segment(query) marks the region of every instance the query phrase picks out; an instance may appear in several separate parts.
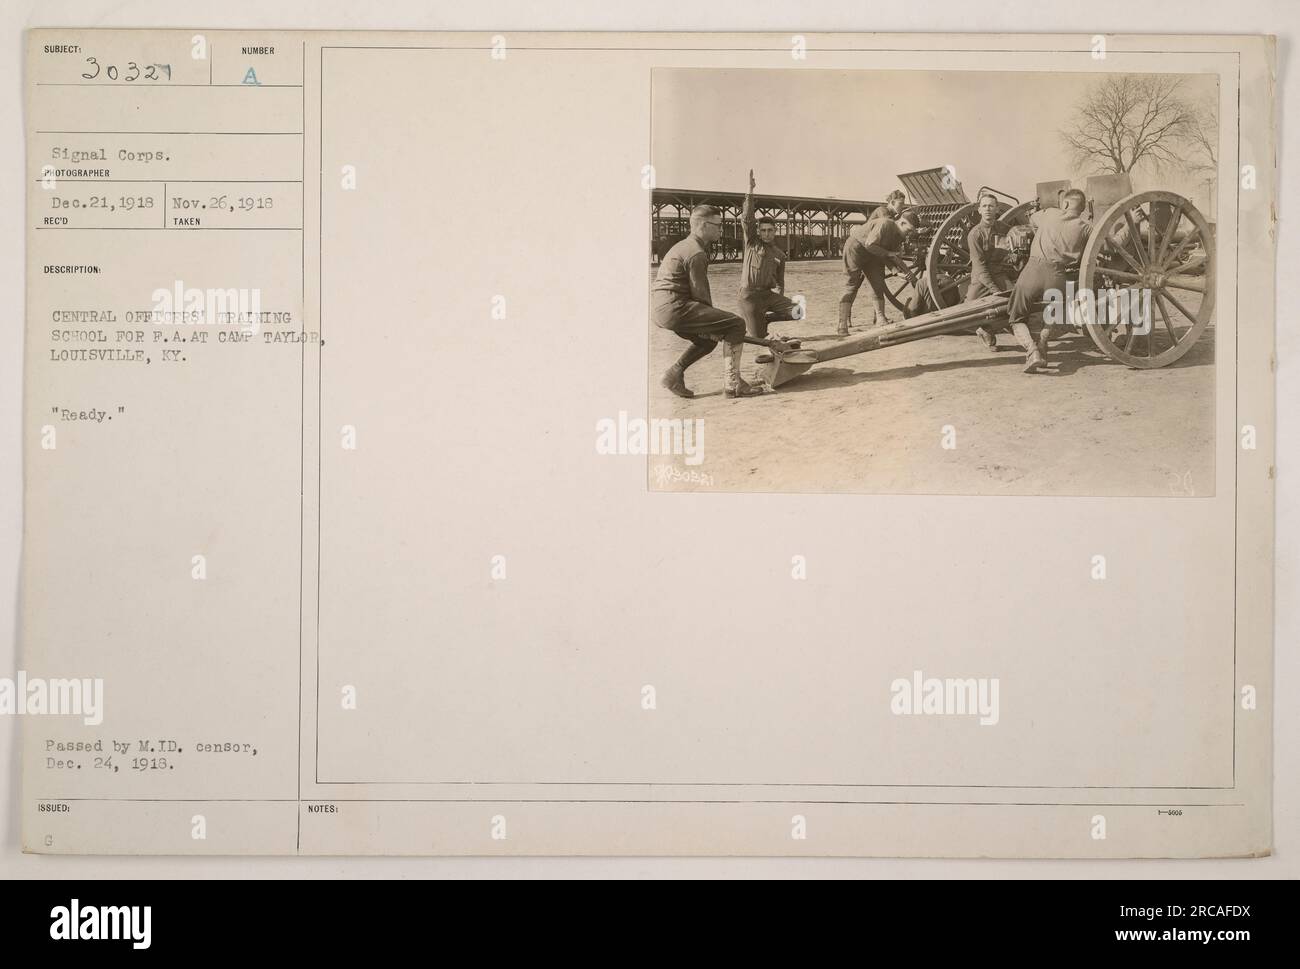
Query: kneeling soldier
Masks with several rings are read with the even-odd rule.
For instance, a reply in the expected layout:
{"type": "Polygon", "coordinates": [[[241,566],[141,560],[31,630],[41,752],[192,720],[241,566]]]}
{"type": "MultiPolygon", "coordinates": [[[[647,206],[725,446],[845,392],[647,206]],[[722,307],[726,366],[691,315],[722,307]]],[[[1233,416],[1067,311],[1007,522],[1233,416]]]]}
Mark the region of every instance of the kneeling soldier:
{"type": "Polygon", "coordinates": [[[712,304],[707,272],[709,262],[708,247],[721,237],[721,213],[715,206],[699,205],[692,209],[690,216],[691,234],[674,245],[663,258],[652,286],[652,317],[657,326],[669,329],[691,344],[661,379],[661,385],[684,399],[695,396],[685,385],[684,372],[690,365],[708,355],[721,341],[724,355],[724,392],[727,397],[749,397],[762,393],[761,389],[750,385],[741,378],[740,370],[745,324],[740,317],[716,308],[712,304]]]}

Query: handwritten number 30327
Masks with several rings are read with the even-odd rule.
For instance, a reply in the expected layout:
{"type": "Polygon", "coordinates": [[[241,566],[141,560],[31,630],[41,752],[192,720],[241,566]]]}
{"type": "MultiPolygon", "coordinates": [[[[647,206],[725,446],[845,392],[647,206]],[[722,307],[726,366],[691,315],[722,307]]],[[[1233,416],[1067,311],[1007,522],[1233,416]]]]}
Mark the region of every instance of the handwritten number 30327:
{"type": "Polygon", "coordinates": [[[141,66],[135,62],[128,62],[124,69],[120,70],[117,65],[100,65],[96,57],[87,57],[88,70],[81,74],[82,79],[93,80],[102,74],[109,80],[131,82],[139,79],[150,80],[171,79],[171,65],[154,63],[141,66]]]}

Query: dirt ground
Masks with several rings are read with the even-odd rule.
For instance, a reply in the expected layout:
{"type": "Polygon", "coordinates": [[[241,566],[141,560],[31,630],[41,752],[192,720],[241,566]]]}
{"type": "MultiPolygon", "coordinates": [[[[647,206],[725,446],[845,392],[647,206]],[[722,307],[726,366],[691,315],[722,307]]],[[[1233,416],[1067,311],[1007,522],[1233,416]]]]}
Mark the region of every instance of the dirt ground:
{"type": "MultiPolygon", "coordinates": [[[[662,490],[935,494],[1126,495],[1206,495],[1214,493],[1214,323],[1177,363],[1157,370],[1133,371],[1101,355],[1086,336],[1067,333],[1050,345],[1051,374],[1023,374],[1024,355],[1008,332],[998,334],[1000,352],[992,353],[973,335],[941,336],[819,364],[772,393],[754,399],[726,399],[722,393],[722,354],[720,349],[690,368],[685,379],[697,398],[683,401],[659,386],[659,377],[687,345],[673,333],[651,325],[650,416],[704,419],[704,462],[692,468],[679,456],[650,456],[650,487],[662,490]],[[948,426],[955,448],[941,446],[948,426]]],[[[787,295],[804,294],[808,318],[772,327],[775,334],[803,338],[806,348],[833,339],[842,274],[837,260],[788,264],[787,295]]],[[[716,305],[736,311],[737,265],[713,265],[709,277],[716,305]]],[[[855,333],[871,322],[871,297],[865,285],[855,304],[855,333]]],[[[742,370],[748,379],[754,372],[757,347],[746,345],[742,370]]]]}

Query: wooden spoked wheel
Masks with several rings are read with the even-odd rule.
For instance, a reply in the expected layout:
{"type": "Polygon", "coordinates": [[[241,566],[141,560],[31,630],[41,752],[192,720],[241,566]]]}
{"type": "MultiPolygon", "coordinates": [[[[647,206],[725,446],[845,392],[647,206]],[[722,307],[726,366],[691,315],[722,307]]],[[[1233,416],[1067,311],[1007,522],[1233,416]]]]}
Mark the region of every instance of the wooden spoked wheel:
{"type": "Polygon", "coordinates": [[[1096,309],[1081,317],[1093,342],[1105,355],[1135,369],[1152,369],[1167,366],[1186,354],[1209,325],[1214,306],[1216,272],[1213,234],[1206,219],[1186,198],[1167,191],[1150,191],[1132,194],[1111,206],[1093,227],[1080,264],[1079,295],[1096,309]]]}
{"type": "Polygon", "coordinates": [[[903,312],[907,311],[908,292],[916,289],[920,275],[924,270],[924,255],[909,259],[907,269],[901,269],[888,264],[885,275],[885,296],[894,307],[903,312]]]}
{"type": "Polygon", "coordinates": [[[941,224],[932,238],[927,257],[927,280],[931,299],[936,307],[942,308],[956,304],[962,298],[970,273],[971,260],[967,242],[969,231],[980,219],[975,203],[968,203],[955,210],[941,224]]]}
{"type": "Polygon", "coordinates": [[[1031,215],[1034,210],[1035,201],[1033,200],[1019,204],[999,214],[998,220],[1006,230],[1016,226],[1029,225],[1031,215]]]}
{"type": "MultiPolygon", "coordinates": [[[[968,203],[955,210],[940,226],[932,238],[926,261],[927,282],[931,298],[936,306],[942,308],[954,305],[964,299],[971,272],[971,258],[967,242],[970,231],[981,221],[977,203],[968,203]]],[[[1027,224],[1032,203],[1023,203],[1013,207],[1004,202],[998,201],[998,221],[1007,229],[1015,225],[1027,224]]]]}

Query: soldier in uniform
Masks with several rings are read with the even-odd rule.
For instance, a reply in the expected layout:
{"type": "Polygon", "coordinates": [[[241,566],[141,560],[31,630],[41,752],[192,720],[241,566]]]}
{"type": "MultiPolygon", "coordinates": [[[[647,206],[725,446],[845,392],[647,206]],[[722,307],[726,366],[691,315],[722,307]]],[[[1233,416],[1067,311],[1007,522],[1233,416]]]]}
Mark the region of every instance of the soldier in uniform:
{"type": "MultiPolygon", "coordinates": [[[[914,293],[908,298],[904,315],[909,318],[931,312],[940,308],[934,302],[929,289],[929,271],[922,271],[917,280],[914,293]]],[[[940,288],[944,306],[950,306],[961,301],[960,287],[946,274],[941,274],[940,279],[940,288]]]]}
{"type": "Polygon", "coordinates": [[[901,269],[907,267],[901,253],[907,240],[915,231],[920,219],[912,209],[901,213],[897,221],[890,218],[880,218],[855,226],[846,240],[843,252],[843,265],[846,278],[845,288],[839,303],[838,336],[848,335],[853,303],[864,279],[871,285],[875,310],[875,323],[880,325],[890,322],[884,302],[886,268],[890,263],[901,269]]]}
{"type": "MultiPolygon", "coordinates": [[[[749,189],[745,197],[742,213],[744,252],[739,281],[739,307],[750,336],[767,339],[770,323],[800,319],[800,309],[795,302],[784,296],[786,253],[774,243],[776,224],[771,218],[754,219],[753,192],[756,184],[752,169],[749,173],[749,189]]],[[[763,363],[772,361],[771,353],[762,352],[755,358],[755,362],[763,363]]]]}
{"type": "MultiPolygon", "coordinates": [[[[981,221],[968,232],[967,247],[971,257],[971,275],[965,298],[967,302],[1009,290],[1011,285],[1006,265],[1008,247],[1006,227],[997,221],[999,202],[994,195],[983,194],[978,203],[981,221]]],[[[974,332],[988,349],[997,351],[995,329],[981,324],[974,332]]]]}
{"type": "Polygon", "coordinates": [[[1041,312],[1044,298],[1050,291],[1062,298],[1069,272],[1076,271],[1093,225],[1081,218],[1086,205],[1084,193],[1076,188],[1061,193],[1061,208],[1040,210],[1031,215],[1030,221],[1035,230],[1029,258],[1016,283],[1009,309],[1010,326],[1018,341],[1027,352],[1026,374],[1045,370],[1047,339],[1051,332],[1042,324],[1041,312]],[[1037,335],[1030,328],[1030,320],[1037,320],[1037,335]]]}
{"type": "Polygon", "coordinates": [[[709,263],[708,249],[722,234],[721,211],[714,206],[696,205],[690,213],[691,234],[672,247],[661,261],[652,288],[652,317],[656,325],[673,331],[691,344],[662,377],[660,384],[684,399],[695,396],[684,384],[684,372],[689,366],[711,353],[719,341],[723,344],[724,392],[727,397],[750,397],[763,392],[741,379],[740,369],[745,323],[740,317],[713,307],[707,272],[709,263]]]}
{"type": "Polygon", "coordinates": [[[895,189],[886,196],[885,203],[875,208],[870,214],[867,221],[871,222],[879,218],[897,219],[906,206],[906,197],[903,191],[895,189]]]}

